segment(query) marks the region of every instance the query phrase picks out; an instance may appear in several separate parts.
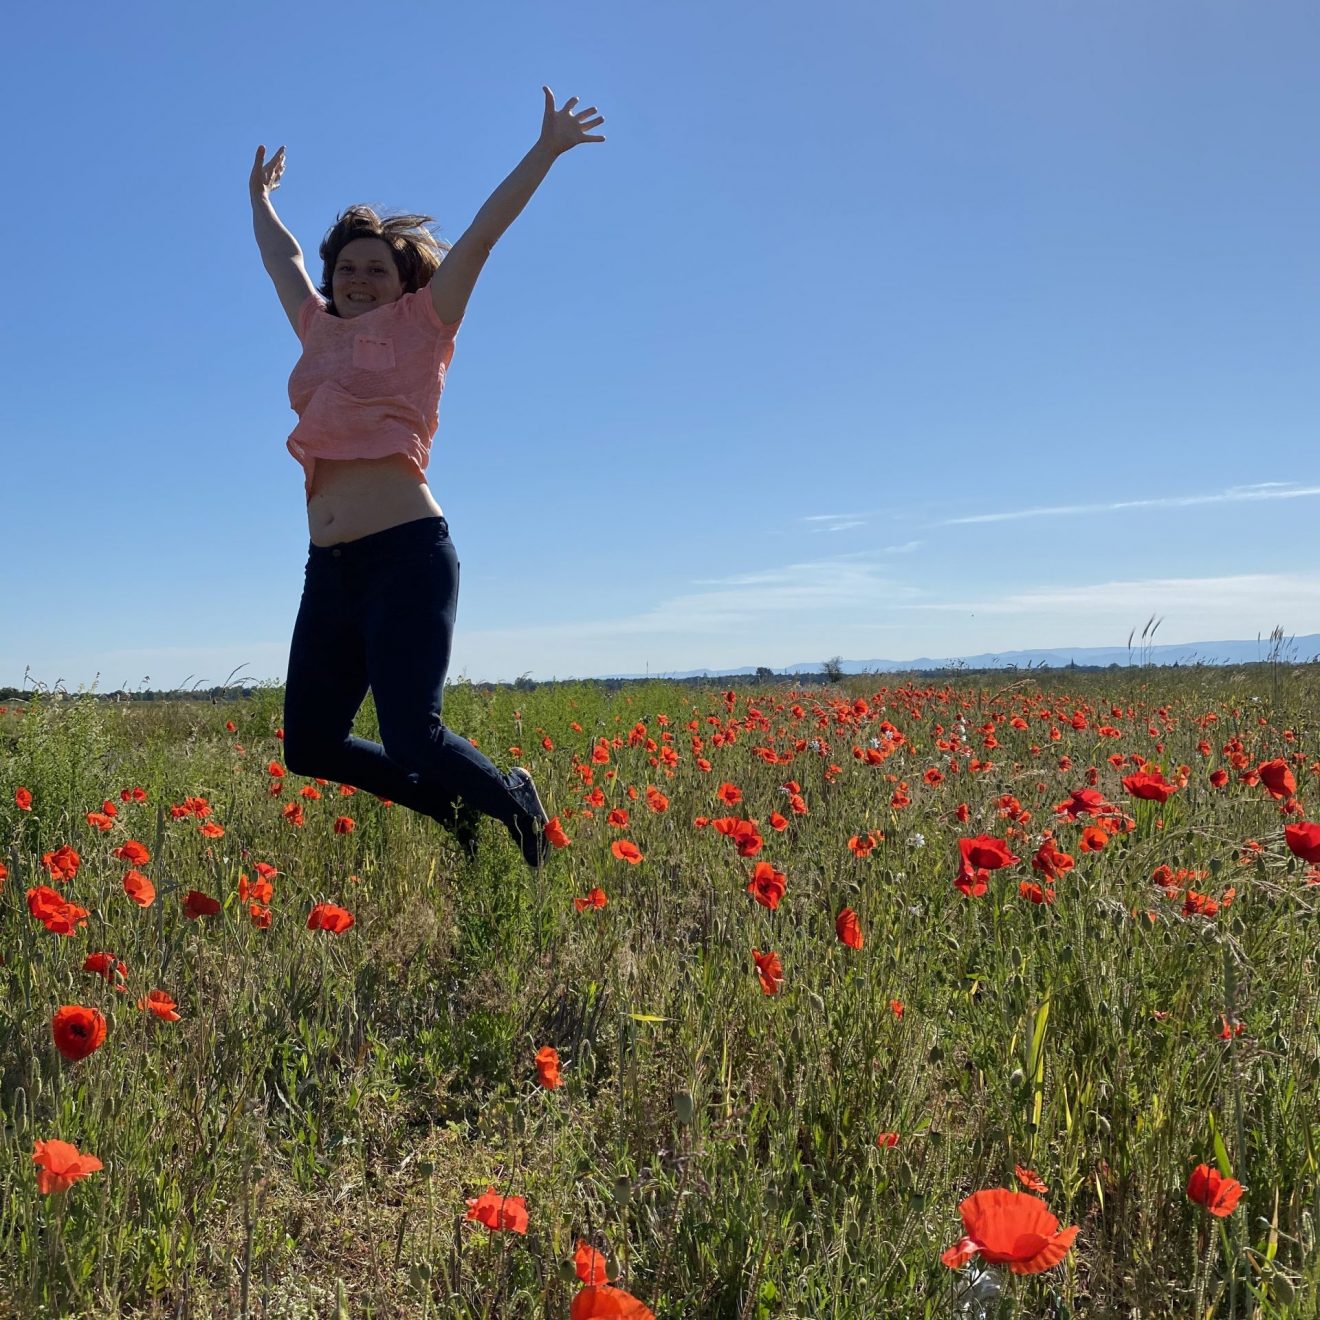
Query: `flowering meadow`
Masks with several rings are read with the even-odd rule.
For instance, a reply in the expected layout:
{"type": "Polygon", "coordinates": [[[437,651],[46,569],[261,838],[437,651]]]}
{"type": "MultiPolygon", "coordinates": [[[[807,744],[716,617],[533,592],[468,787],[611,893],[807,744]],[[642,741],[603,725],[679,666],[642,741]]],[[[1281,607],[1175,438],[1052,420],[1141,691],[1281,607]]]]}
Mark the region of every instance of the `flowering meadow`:
{"type": "MultiPolygon", "coordinates": [[[[1315,942],[1320,906],[1320,674],[1138,669],[977,681],[867,676],[807,690],[782,682],[707,691],[675,684],[447,690],[445,719],[504,767],[528,767],[553,818],[548,862],[532,872],[500,824],[485,820],[474,859],[438,823],[362,791],[285,770],[278,687],[227,703],[111,703],[47,693],[0,711],[0,1316],[693,1318],[1297,1316],[1316,1314],[1320,1049],[1315,942]]],[[[369,699],[354,732],[377,736],[369,699]]]]}

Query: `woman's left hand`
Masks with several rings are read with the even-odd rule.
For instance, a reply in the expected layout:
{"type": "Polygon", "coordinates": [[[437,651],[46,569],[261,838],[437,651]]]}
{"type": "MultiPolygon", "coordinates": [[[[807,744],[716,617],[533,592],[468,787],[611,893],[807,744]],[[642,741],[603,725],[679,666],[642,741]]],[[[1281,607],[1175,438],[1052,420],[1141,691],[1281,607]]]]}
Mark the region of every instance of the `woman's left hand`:
{"type": "Polygon", "coordinates": [[[543,84],[546,101],[540,141],[558,155],[583,142],[604,142],[604,136],[587,134],[586,130],[596,127],[604,122],[603,115],[589,120],[585,117],[596,113],[596,107],[592,106],[575,114],[571,112],[579,97],[570,97],[561,110],[555,110],[553,91],[543,84]]]}

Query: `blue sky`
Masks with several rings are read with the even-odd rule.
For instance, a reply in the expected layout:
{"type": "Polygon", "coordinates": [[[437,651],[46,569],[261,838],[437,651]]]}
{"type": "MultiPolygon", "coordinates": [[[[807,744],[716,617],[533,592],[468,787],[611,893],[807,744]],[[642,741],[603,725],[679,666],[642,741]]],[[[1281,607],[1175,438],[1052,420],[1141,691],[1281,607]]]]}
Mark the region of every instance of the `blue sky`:
{"type": "Polygon", "coordinates": [[[308,543],[302,471],[288,453],[287,378],[300,352],[252,237],[247,179],[256,145],[286,146],[287,170],[273,201],[319,282],[318,244],[340,210],[354,202],[432,215],[452,242],[539,134],[543,83],[604,113],[606,141],[567,152],[494,250],[476,286],[448,377],[428,474],[464,567],[451,677],[507,679],[926,655],[1122,642],[1156,612],[1163,642],[1320,631],[1320,480],[1312,469],[1320,407],[1320,177],[1314,147],[1320,10],[1300,0],[1112,0],[1091,6],[1047,0],[828,0],[811,10],[779,0],[674,0],[662,5],[396,3],[386,20],[359,4],[79,5],[58,23],[29,5],[11,17],[5,119],[19,125],[0,224],[6,275],[3,513],[11,564],[0,608],[0,681],[128,686],[283,679],[308,543]]]}

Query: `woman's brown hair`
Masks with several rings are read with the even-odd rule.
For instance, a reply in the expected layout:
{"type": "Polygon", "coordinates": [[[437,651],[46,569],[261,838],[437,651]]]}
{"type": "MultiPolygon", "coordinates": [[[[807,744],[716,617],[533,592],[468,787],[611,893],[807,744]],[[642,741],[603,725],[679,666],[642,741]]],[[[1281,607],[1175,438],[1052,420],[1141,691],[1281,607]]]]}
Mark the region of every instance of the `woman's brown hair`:
{"type": "Polygon", "coordinates": [[[415,292],[426,286],[452,246],[449,242],[437,239],[425,226],[433,221],[433,217],[422,215],[379,216],[371,206],[357,204],[341,213],[320,244],[319,254],[323,262],[323,274],[319,292],[326,300],[330,314],[339,315],[333,301],[332,277],[340,252],[349,242],[361,238],[382,239],[390,249],[405,293],[415,292]]]}

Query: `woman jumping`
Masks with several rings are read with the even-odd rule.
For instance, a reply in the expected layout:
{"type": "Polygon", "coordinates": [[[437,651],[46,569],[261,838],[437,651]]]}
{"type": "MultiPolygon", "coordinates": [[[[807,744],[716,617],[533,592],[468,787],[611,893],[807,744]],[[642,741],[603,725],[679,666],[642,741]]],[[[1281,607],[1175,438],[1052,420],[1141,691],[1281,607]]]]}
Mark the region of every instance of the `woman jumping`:
{"type": "Polygon", "coordinates": [[[558,156],[580,143],[606,140],[587,131],[605,122],[592,107],[574,114],[575,96],[557,111],[546,86],[541,137],[453,245],[437,243],[420,214],[382,218],[366,205],[342,213],[319,247],[324,270],[319,291],[308,278],[300,246],[279,221],[269,199],[284,169],[284,147],[267,163],[259,146],[250,178],[255,233],[265,267],[304,349],[289,379],[290,404],[300,418],[286,445],[304,470],[310,540],[305,582],[290,648],[284,710],[284,752],[289,770],[355,786],[431,817],[455,833],[468,856],[474,855],[480,817],[487,814],[505,823],[530,866],[540,866],[548,849],[543,829],[547,816],[529,772],[519,766],[507,774],[441,721],[443,690],[450,659],[460,568],[445,518],[424,477],[448,365],[473,286],[493,246],[524,207],[558,156]],[[351,725],[369,686],[372,691],[383,745],[353,736],[351,725]]]}

